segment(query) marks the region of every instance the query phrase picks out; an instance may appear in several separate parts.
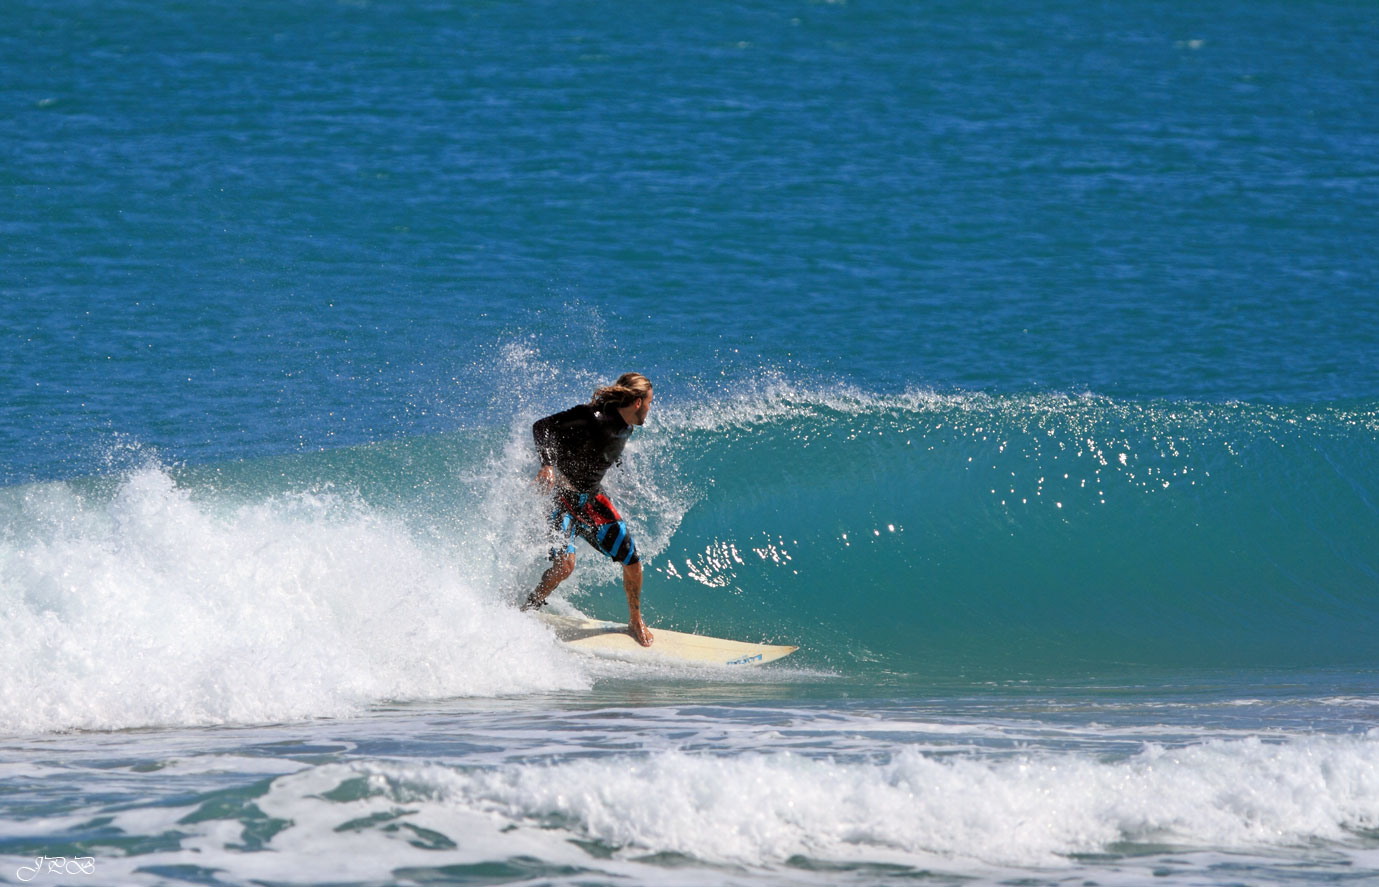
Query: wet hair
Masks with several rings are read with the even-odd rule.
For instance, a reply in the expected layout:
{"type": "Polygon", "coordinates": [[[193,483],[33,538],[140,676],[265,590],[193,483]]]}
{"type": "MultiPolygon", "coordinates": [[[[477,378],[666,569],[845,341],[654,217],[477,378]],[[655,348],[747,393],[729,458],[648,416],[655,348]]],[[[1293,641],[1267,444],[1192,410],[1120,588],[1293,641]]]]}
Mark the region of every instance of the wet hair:
{"type": "Polygon", "coordinates": [[[647,397],[652,391],[652,385],[646,377],[639,373],[629,372],[620,376],[613,385],[597,388],[589,404],[599,410],[606,407],[619,408],[629,406],[637,400],[647,397]]]}

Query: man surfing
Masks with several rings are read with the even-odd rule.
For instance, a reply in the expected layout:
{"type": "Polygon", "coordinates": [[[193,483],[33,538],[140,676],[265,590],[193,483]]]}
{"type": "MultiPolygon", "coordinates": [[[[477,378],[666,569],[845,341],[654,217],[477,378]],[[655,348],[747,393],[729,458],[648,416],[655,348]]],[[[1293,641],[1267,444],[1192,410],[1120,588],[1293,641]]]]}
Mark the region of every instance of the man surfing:
{"type": "Polygon", "coordinates": [[[619,461],[623,450],[635,427],[644,425],[653,398],[652,384],[640,373],[624,373],[613,385],[596,389],[590,402],[538,420],[532,430],[541,465],[536,479],[550,491],[555,506],[550,519],[555,541],[551,550],[551,565],[521,607],[523,611],[543,606],[551,592],[572,573],[575,563],[576,535],[605,555],[623,565],[623,581],[629,608],[628,632],[641,646],[650,646],[654,638],[641,617],[640,600],[643,572],[632,533],[607,496],[601,490],[601,481],[608,470],[619,461]]]}

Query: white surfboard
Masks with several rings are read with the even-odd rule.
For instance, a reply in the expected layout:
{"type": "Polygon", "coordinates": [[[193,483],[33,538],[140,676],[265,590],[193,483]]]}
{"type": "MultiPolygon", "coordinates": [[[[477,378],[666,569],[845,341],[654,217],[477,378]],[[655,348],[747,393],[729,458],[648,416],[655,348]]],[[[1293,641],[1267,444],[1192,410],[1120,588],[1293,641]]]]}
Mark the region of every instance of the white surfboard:
{"type": "Polygon", "coordinates": [[[621,658],[643,658],[726,666],[758,665],[777,660],[796,651],[798,646],[759,644],[704,636],[652,627],[653,645],[645,649],[627,633],[627,624],[538,612],[539,618],[554,629],[558,638],[573,647],[593,654],[621,658]]]}

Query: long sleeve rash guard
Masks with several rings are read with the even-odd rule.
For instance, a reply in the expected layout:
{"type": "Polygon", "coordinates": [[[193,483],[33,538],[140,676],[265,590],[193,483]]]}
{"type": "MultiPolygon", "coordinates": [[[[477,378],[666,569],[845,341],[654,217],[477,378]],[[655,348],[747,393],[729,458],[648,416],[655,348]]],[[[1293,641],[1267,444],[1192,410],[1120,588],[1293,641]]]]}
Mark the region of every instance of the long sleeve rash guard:
{"type": "Polygon", "coordinates": [[[618,462],[633,428],[624,422],[616,410],[610,407],[604,412],[584,404],[538,420],[533,426],[533,435],[542,466],[553,465],[576,492],[593,494],[598,492],[602,479],[608,470],[618,462]]]}

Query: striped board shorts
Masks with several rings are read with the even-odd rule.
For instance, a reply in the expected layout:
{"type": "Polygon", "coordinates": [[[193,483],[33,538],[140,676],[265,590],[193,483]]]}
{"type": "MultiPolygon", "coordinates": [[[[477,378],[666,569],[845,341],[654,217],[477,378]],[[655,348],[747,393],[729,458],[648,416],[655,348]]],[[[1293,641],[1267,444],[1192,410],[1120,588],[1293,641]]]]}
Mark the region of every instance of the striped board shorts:
{"type": "Polygon", "coordinates": [[[625,565],[639,563],[639,557],[632,534],[612,503],[605,494],[586,494],[563,490],[554,495],[555,508],[549,519],[556,538],[551,550],[552,559],[576,552],[575,538],[579,537],[608,557],[625,565]]]}

